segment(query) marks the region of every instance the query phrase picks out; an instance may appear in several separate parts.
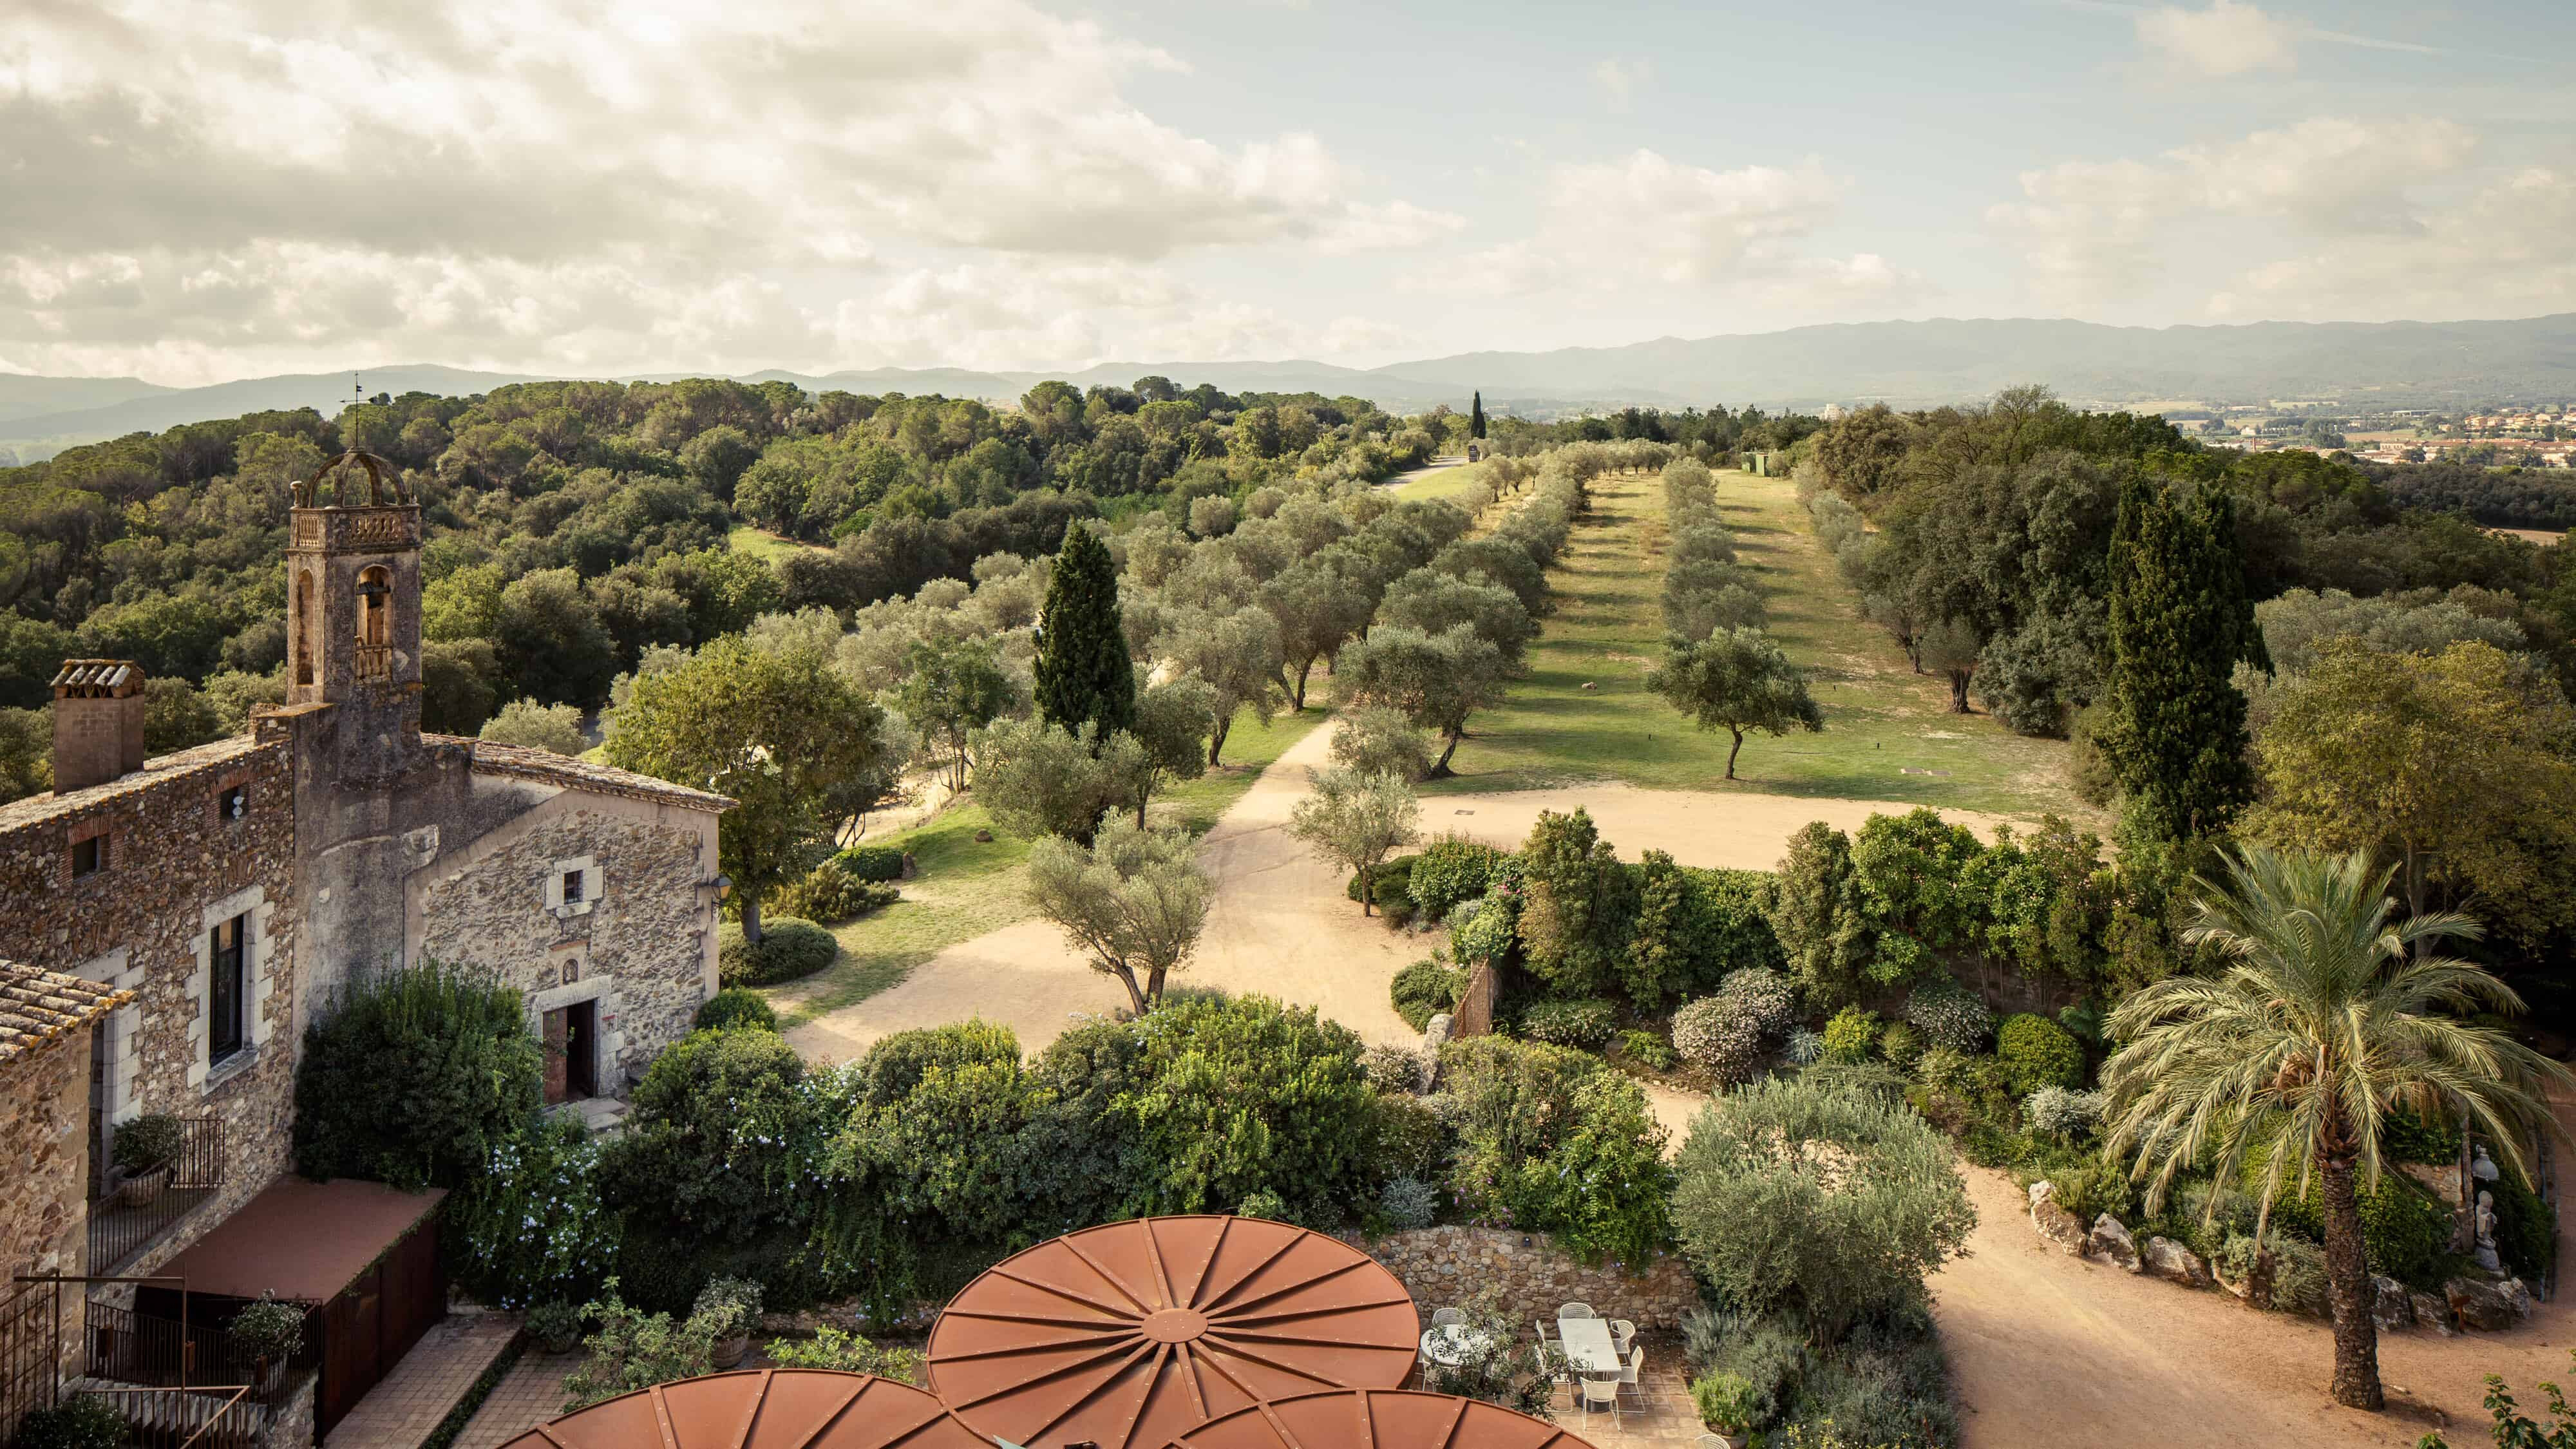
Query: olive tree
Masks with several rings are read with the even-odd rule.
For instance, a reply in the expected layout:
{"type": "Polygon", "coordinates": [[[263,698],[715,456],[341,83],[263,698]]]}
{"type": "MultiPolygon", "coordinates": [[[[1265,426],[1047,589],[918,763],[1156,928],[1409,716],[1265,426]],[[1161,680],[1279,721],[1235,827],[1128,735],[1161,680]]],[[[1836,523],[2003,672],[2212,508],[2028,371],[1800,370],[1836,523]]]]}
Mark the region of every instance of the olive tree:
{"type": "Polygon", "coordinates": [[[1181,967],[1195,948],[1208,910],[1213,884],[1196,860],[1194,843],[1185,832],[1170,827],[1141,828],[1122,818],[1103,822],[1088,848],[1056,835],[1038,840],[1029,854],[1029,898],[1037,914],[1062,929],[1071,945],[1087,954],[1093,969],[1116,978],[1127,990],[1133,1010],[1141,1016],[1159,1002],[1168,973],[1181,967]]]}
{"type": "Polygon", "coordinates": [[[1732,736],[1724,778],[1735,780],[1735,764],[1747,731],[1760,730],[1780,737],[1800,728],[1813,733],[1823,730],[1821,711],[1807,689],[1804,672],[1789,662],[1777,644],[1758,628],[1717,629],[1706,639],[1685,645],[1676,641],[1664,662],[1649,673],[1646,685],[1705,729],[1725,728],[1732,736]]]}
{"type": "Polygon", "coordinates": [[[1372,912],[1375,869],[1397,848],[1419,839],[1419,806],[1410,784],[1394,774],[1337,769],[1314,775],[1312,792],[1292,806],[1290,834],[1317,854],[1359,874],[1364,917],[1372,912]]]}
{"type": "Polygon", "coordinates": [[[1509,670],[1499,649],[1468,624],[1459,624],[1438,635],[1403,626],[1383,625],[1344,649],[1335,669],[1336,692],[1345,704],[1381,706],[1397,710],[1417,726],[1439,732],[1445,745],[1429,774],[1444,775],[1472,712],[1501,702],[1509,670]]]}
{"type": "Polygon", "coordinates": [[[1677,1159],[1672,1208],[1677,1237],[1700,1274],[1728,1301],[1757,1313],[1799,1308],[1821,1344],[1833,1344],[1859,1319],[1919,1296],[1928,1275],[1962,1250],[1977,1218],[1946,1140],[1906,1104],[1860,1088],[1775,1078],[1722,1095],[1699,1110],[1677,1159]]]}

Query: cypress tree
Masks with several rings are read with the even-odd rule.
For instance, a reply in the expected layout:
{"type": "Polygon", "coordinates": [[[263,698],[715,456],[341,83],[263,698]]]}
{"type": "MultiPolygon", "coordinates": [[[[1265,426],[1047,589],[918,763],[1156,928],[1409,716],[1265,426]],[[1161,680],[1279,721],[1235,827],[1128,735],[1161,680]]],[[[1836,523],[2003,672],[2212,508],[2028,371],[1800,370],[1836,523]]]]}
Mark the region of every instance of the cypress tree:
{"type": "Polygon", "coordinates": [[[2136,823],[2162,839],[2181,840],[2220,832],[2252,797],[2245,698],[2231,680],[2237,661],[2269,666],[2248,598],[2230,496],[2218,485],[2205,486],[2188,500],[2162,482],[2139,474],[2124,487],[2112,545],[2106,698],[2110,719],[2102,735],[2136,823]]]}
{"type": "Polygon", "coordinates": [[[1473,395],[1471,403],[1470,436],[1474,439],[1483,439],[1487,436],[1485,416],[1481,406],[1481,393],[1478,389],[1473,395]]]}
{"type": "Polygon", "coordinates": [[[1036,701],[1041,719],[1077,733],[1086,722],[1098,724],[1098,739],[1106,740],[1115,732],[1135,726],[1135,686],[1130,655],[1123,632],[1115,566],[1107,546],[1089,529],[1078,525],[1067,529],[1041,614],[1035,670],[1036,701]]]}

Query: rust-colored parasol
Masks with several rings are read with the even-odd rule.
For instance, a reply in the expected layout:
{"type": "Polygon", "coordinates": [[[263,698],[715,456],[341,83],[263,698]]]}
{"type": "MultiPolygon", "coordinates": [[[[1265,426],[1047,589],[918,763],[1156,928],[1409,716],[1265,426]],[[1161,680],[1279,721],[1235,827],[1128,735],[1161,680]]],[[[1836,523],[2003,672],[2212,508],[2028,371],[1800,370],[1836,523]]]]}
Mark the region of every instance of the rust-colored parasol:
{"type": "Polygon", "coordinates": [[[687,1379],[616,1397],[542,1424],[505,1445],[504,1449],[827,1449],[991,1449],[990,1441],[963,1424],[930,1394],[893,1380],[836,1371],[791,1369],[723,1373],[687,1379]]]}
{"type": "Polygon", "coordinates": [[[1310,1393],[1240,1410],[1173,1437],[1169,1449],[1389,1449],[1591,1449],[1586,1440],[1554,1424],[1478,1400],[1418,1391],[1359,1390],[1310,1393]]]}
{"type": "Polygon", "coordinates": [[[1329,1389],[1394,1388],[1414,1367],[1420,1333],[1418,1312],[1400,1280],[1365,1254],[1333,1238],[1277,1222],[1222,1216],[1143,1218],[1089,1229],[1036,1246],[1000,1263],[969,1284],[941,1314],[929,1341],[929,1384],[949,1407],[978,1432],[1033,1449],[1092,1443],[1103,1449],[1155,1449],[1212,1418],[1270,1399],[1329,1389]]]}

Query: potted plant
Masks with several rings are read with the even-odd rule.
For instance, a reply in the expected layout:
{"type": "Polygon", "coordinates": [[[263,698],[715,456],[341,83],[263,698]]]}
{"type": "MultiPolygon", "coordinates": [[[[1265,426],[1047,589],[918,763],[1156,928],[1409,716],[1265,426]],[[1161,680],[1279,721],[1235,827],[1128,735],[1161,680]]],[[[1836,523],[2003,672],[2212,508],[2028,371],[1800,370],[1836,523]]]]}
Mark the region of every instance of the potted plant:
{"type": "Polygon", "coordinates": [[[1749,1441],[1754,1406],[1752,1385],[1740,1375],[1720,1372],[1703,1375],[1690,1385],[1693,1398],[1704,1425],[1724,1438],[1731,1449],[1744,1449],[1749,1441]]]}
{"type": "Polygon", "coordinates": [[[560,1300],[551,1300],[531,1306],[526,1318],[526,1330],[544,1351],[551,1354],[569,1353],[580,1345],[585,1327],[585,1317],[581,1308],[560,1300]]]}
{"type": "Polygon", "coordinates": [[[237,1312],[226,1330],[226,1345],[235,1364],[250,1368],[253,1384],[264,1384],[271,1369],[290,1360],[303,1346],[303,1329],[310,1309],[303,1303],[278,1299],[266,1293],[237,1312]]]}
{"type": "Polygon", "coordinates": [[[762,1310],[760,1284],[747,1279],[720,1276],[710,1281],[695,1300],[690,1323],[712,1340],[711,1362],[718,1370],[738,1367],[748,1352],[749,1336],[762,1310]]]}
{"type": "Polygon", "coordinates": [[[166,1114],[146,1114],[115,1129],[111,1157],[120,1174],[117,1196],[120,1204],[131,1207],[145,1206],[155,1200],[168,1185],[183,1144],[183,1129],[178,1119],[166,1114]]]}

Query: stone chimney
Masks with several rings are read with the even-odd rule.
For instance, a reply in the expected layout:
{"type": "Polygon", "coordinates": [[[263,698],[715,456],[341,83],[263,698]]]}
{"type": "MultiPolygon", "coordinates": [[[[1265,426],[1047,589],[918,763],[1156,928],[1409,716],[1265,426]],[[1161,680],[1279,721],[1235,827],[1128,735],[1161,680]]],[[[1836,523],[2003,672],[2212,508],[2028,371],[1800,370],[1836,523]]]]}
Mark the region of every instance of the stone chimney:
{"type": "Polygon", "coordinates": [[[145,761],[145,672],[133,662],[108,660],[68,660],[52,681],[54,733],[53,766],[55,794],[60,795],[105,783],[142,768],[145,761]]]}

